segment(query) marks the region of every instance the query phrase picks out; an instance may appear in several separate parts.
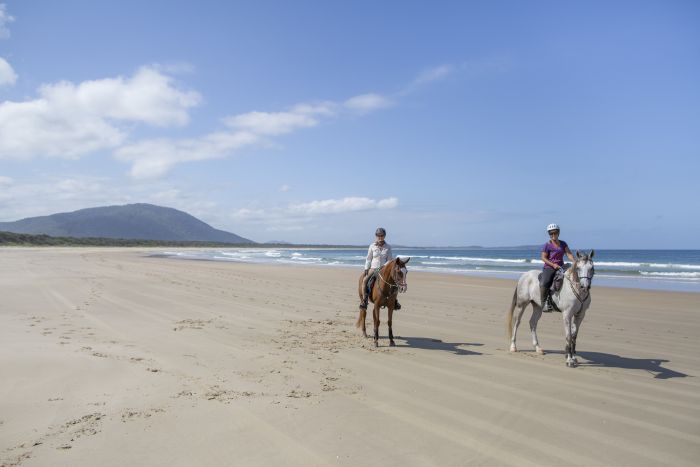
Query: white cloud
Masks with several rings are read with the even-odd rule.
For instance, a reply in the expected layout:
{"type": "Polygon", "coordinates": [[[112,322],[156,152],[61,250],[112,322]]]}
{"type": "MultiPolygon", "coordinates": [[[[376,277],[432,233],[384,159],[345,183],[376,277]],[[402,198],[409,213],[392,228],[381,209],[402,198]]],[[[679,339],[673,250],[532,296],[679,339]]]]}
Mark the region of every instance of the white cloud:
{"type": "Polygon", "coordinates": [[[5,85],[14,85],[17,79],[17,75],[11,65],[4,59],[0,56],[0,86],[5,85]]]}
{"type": "Polygon", "coordinates": [[[317,103],[303,103],[295,105],[290,111],[296,114],[325,116],[329,117],[334,115],[337,111],[338,104],[328,101],[317,103]]]}
{"type": "Polygon", "coordinates": [[[104,200],[105,191],[100,179],[90,178],[62,177],[40,177],[29,182],[17,181],[4,186],[0,191],[0,221],[13,221],[24,218],[50,214],[92,206],[101,204],[93,204],[97,200],[104,200]]]}
{"type": "Polygon", "coordinates": [[[267,218],[270,216],[262,209],[256,209],[242,208],[235,211],[231,214],[231,217],[236,220],[262,220],[267,218]]]}
{"type": "Polygon", "coordinates": [[[327,117],[334,115],[334,103],[325,102],[320,104],[298,104],[287,111],[277,112],[263,112],[255,111],[228,117],[223,120],[230,130],[210,133],[199,138],[185,139],[163,139],[147,140],[121,147],[115,150],[115,157],[119,160],[132,163],[130,173],[133,178],[153,178],[160,177],[177,164],[185,162],[222,158],[244,147],[265,142],[267,137],[290,133],[297,130],[318,125],[320,116],[327,117]]]}
{"type": "Polygon", "coordinates": [[[267,135],[276,135],[289,133],[299,128],[311,127],[318,124],[318,120],[308,115],[291,112],[278,112],[272,113],[255,111],[227,118],[225,123],[234,128],[246,130],[256,134],[267,135]]]}
{"type": "Polygon", "coordinates": [[[15,18],[11,16],[7,13],[5,4],[0,4],[0,39],[10,38],[10,33],[9,29],[6,25],[11,22],[13,22],[15,18]]]}
{"type": "Polygon", "coordinates": [[[293,106],[290,110],[281,112],[265,112],[255,111],[237,115],[224,119],[224,122],[232,128],[243,130],[260,135],[277,135],[289,133],[302,128],[307,128],[315,126],[319,123],[319,117],[329,117],[334,115],[337,105],[331,102],[324,102],[319,104],[303,103],[293,106]]]}
{"type": "Polygon", "coordinates": [[[77,112],[91,117],[141,122],[156,126],[184,125],[189,122],[188,108],[198,105],[200,98],[199,93],[178,90],[172,86],[172,78],[151,68],[143,67],[136,72],[134,76],[128,79],[121,77],[81,82],[78,86],[68,82],[60,82],[55,84],[42,86],[39,91],[42,97],[60,109],[77,112]]]}
{"type": "Polygon", "coordinates": [[[282,231],[297,230],[303,226],[307,226],[330,214],[341,214],[365,211],[393,209],[398,206],[398,198],[392,197],[377,200],[364,197],[345,197],[347,198],[321,200],[268,208],[263,208],[257,205],[239,209],[229,215],[238,225],[245,224],[249,226],[256,226],[255,229],[263,228],[269,231],[282,231]]]}
{"type": "Polygon", "coordinates": [[[148,140],[121,147],[115,151],[115,157],[119,160],[132,163],[131,176],[138,179],[160,177],[178,163],[195,161],[225,157],[231,152],[259,141],[259,137],[252,133],[243,131],[223,132],[211,133],[199,139],[183,139],[179,140],[167,139],[148,140]]]}
{"type": "Polygon", "coordinates": [[[453,65],[442,65],[437,67],[429,69],[419,74],[417,78],[412,82],[416,85],[419,85],[428,83],[439,80],[445,77],[450,74],[453,70],[453,65]]]}
{"type": "MultiPolygon", "coordinates": [[[[168,138],[146,139],[126,144],[135,122],[155,126],[182,126],[189,122],[189,109],[199,104],[201,98],[197,92],[180,90],[163,70],[169,70],[168,66],[155,65],[141,68],[130,78],[118,77],[75,83],[63,82],[44,85],[38,89],[38,98],[22,102],[0,102],[0,158],[29,159],[38,156],[76,158],[92,152],[112,149],[115,159],[131,164],[130,175],[137,179],[161,177],[177,164],[226,157],[238,150],[256,144],[274,144],[275,137],[319,125],[322,121],[350,112],[363,114],[393,105],[392,100],[382,94],[370,93],[358,95],[341,102],[323,101],[297,104],[286,110],[273,112],[253,111],[223,118],[226,129],[187,139],[168,138]]],[[[435,80],[449,71],[447,66],[422,74],[419,81],[435,80]]],[[[179,69],[184,65],[177,65],[172,69],[179,69]]]]}
{"type": "Polygon", "coordinates": [[[75,158],[97,150],[116,147],[124,141],[127,135],[127,130],[117,125],[127,123],[143,123],[156,126],[183,125],[189,121],[188,109],[198,104],[201,98],[196,92],[179,90],[173,85],[172,78],[148,67],[140,68],[131,78],[118,77],[83,82],[77,85],[69,82],[62,82],[40,86],[38,99],[21,102],[7,101],[0,103],[0,158],[27,159],[38,156],[75,158]]]}
{"type": "Polygon", "coordinates": [[[4,176],[0,176],[0,186],[5,186],[9,185],[13,183],[13,179],[9,177],[4,176]]]}
{"type": "Polygon", "coordinates": [[[333,214],[356,211],[360,211],[378,209],[390,209],[398,206],[398,199],[393,197],[380,200],[376,200],[364,197],[347,197],[340,199],[332,199],[315,201],[293,205],[289,207],[288,212],[292,214],[311,215],[311,216],[329,214],[333,214]]]}
{"type": "Polygon", "coordinates": [[[389,99],[381,95],[373,93],[368,93],[352,97],[345,101],[344,106],[349,109],[362,112],[367,112],[391,106],[394,103],[389,99]]]}
{"type": "Polygon", "coordinates": [[[280,192],[288,192],[290,190],[290,186],[286,184],[283,184],[279,189],[280,192]]]}
{"type": "Polygon", "coordinates": [[[433,82],[443,79],[454,71],[454,66],[449,64],[444,64],[424,71],[419,74],[407,85],[403,89],[397,93],[400,96],[405,96],[415,92],[421,87],[433,82]]]}

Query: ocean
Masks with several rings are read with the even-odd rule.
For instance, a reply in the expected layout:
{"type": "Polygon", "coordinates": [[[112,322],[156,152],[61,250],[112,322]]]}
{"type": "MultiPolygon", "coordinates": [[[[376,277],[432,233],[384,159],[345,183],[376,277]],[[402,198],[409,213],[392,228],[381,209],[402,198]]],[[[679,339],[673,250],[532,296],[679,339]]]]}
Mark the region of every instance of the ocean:
{"type": "MultiPolygon", "coordinates": [[[[664,290],[700,292],[700,250],[596,250],[594,258],[595,268],[594,286],[623,287],[664,290]]],[[[487,248],[472,249],[442,248],[405,248],[397,247],[393,249],[395,256],[411,257],[407,270],[447,274],[482,276],[516,279],[526,270],[543,268],[538,248],[509,249],[487,248]]],[[[182,259],[276,264],[309,265],[331,267],[351,267],[363,270],[367,248],[271,248],[242,248],[181,251],[163,251],[157,255],[182,259]]]]}

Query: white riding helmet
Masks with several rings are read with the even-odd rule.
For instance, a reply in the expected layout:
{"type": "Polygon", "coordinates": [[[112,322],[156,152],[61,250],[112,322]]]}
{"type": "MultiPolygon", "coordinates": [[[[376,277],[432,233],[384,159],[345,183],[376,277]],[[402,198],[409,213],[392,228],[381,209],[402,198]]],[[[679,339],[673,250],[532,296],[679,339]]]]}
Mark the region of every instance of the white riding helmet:
{"type": "Polygon", "coordinates": [[[560,230],[560,228],[556,223],[552,223],[547,226],[547,231],[548,233],[555,230],[560,230]]]}

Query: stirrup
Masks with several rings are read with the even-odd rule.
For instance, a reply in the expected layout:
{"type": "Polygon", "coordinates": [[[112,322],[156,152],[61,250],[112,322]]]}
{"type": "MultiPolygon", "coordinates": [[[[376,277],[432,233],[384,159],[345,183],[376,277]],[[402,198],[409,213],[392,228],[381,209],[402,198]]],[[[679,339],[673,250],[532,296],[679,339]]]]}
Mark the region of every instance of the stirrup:
{"type": "Polygon", "coordinates": [[[550,302],[550,300],[548,296],[546,300],[545,298],[545,302],[542,307],[542,312],[546,313],[550,313],[555,310],[554,309],[554,308],[550,302]]]}

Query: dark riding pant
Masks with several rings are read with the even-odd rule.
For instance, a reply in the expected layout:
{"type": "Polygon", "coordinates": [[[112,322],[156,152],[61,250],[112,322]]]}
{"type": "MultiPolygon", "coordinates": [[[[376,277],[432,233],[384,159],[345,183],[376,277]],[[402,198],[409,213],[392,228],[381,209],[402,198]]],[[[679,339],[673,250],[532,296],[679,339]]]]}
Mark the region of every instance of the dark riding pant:
{"type": "Polygon", "coordinates": [[[540,278],[540,287],[545,288],[548,290],[551,288],[556,272],[556,270],[551,268],[543,268],[542,274],[540,278]]]}

